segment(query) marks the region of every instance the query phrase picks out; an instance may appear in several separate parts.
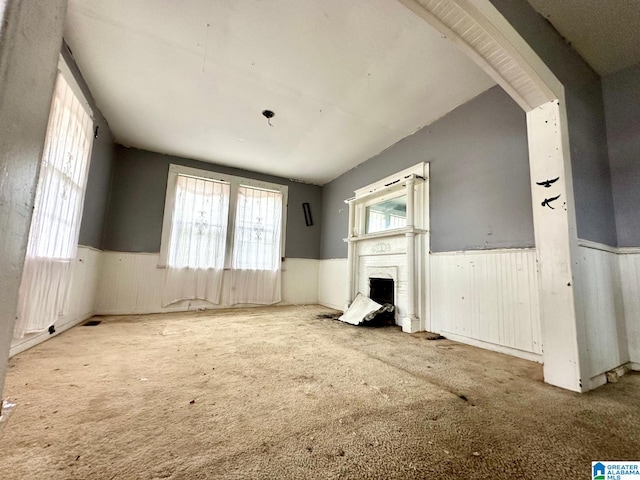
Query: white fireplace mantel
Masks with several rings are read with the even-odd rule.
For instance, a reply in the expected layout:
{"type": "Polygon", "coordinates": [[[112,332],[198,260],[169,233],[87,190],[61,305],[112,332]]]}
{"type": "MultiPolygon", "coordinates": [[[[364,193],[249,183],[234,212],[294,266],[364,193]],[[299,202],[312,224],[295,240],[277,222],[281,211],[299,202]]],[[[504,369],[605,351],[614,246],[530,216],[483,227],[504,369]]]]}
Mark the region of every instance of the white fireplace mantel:
{"type": "Polygon", "coordinates": [[[430,231],[414,227],[405,227],[405,228],[390,230],[382,232],[378,232],[360,235],[361,236],[353,236],[343,239],[344,242],[357,242],[365,240],[373,240],[383,238],[406,235],[407,233],[420,234],[430,233],[428,232],[430,231]]]}
{"type": "Polygon", "coordinates": [[[425,319],[421,317],[420,300],[417,293],[425,278],[424,271],[429,256],[422,253],[428,250],[428,164],[422,163],[379,181],[355,192],[355,197],[345,201],[349,206],[349,236],[344,239],[348,244],[348,268],[346,309],[350,306],[358,292],[368,295],[368,291],[362,291],[366,286],[371,275],[377,271],[396,272],[390,275],[394,280],[396,309],[403,331],[412,333],[425,329],[425,319]],[[366,233],[366,207],[401,195],[406,194],[406,226],[399,228],[372,233],[366,233]]]}

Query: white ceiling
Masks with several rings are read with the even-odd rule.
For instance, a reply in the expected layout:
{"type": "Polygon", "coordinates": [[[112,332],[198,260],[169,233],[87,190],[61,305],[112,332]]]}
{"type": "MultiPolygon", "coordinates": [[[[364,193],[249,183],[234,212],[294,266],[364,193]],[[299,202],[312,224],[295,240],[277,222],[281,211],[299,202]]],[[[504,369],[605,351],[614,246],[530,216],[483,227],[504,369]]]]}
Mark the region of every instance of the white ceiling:
{"type": "Polygon", "coordinates": [[[494,85],[494,81],[430,26],[395,0],[69,0],[65,38],[97,102],[118,141],[125,145],[238,167],[319,184],[326,183],[494,85]],[[273,128],[260,113],[265,109],[274,110],[273,128]]]}
{"type": "Polygon", "coordinates": [[[640,62],[640,0],[528,0],[535,10],[552,23],[556,29],[576,50],[591,67],[601,75],[607,75],[640,62]]]}

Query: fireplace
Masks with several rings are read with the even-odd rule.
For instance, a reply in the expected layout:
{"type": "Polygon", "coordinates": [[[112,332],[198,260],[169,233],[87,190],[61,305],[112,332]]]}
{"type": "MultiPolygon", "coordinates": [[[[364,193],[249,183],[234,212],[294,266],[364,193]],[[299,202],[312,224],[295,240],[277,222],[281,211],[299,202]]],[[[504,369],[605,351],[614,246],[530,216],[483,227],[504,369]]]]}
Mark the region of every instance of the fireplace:
{"type": "Polygon", "coordinates": [[[428,325],[424,299],[429,297],[420,293],[429,291],[426,274],[429,270],[428,164],[421,163],[356,191],[354,197],[345,201],[349,206],[348,250],[347,291],[345,311],[347,311],[358,294],[368,297],[380,304],[392,304],[395,310],[388,314],[391,323],[401,325],[403,331],[411,333],[423,330],[428,325]]]}
{"type": "MultiPolygon", "coordinates": [[[[374,301],[382,305],[390,304],[395,306],[395,301],[394,280],[391,278],[369,278],[369,297],[374,301]]],[[[381,321],[391,324],[395,324],[395,307],[392,311],[385,312],[377,315],[381,321]]]]}

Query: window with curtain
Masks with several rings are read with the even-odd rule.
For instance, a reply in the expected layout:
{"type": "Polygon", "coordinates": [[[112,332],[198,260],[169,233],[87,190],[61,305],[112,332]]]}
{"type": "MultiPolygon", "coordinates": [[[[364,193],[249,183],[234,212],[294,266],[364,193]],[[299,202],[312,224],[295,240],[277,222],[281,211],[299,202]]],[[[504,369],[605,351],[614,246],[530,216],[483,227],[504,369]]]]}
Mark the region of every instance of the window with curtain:
{"type": "Polygon", "coordinates": [[[281,301],[281,257],[282,193],[244,186],[240,186],[238,190],[235,221],[230,298],[231,304],[272,304],[281,301]]]}
{"type": "Polygon", "coordinates": [[[280,301],[281,282],[280,277],[287,187],[280,185],[174,165],[170,165],[160,259],[160,266],[166,266],[165,285],[163,295],[163,307],[180,300],[202,299],[215,304],[221,303],[222,296],[231,304],[271,304],[280,301]],[[228,275],[223,272],[226,267],[228,275]]]}
{"type": "Polygon", "coordinates": [[[43,154],[36,192],[20,291],[15,336],[21,339],[25,334],[42,332],[55,323],[63,308],[70,280],[72,263],[76,254],[93,138],[93,123],[91,117],[62,74],[58,74],[53,96],[43,154]]]}
{"type": "Polygon", "coordinates": [[[243,186],[240,186],[238,190],[234,236],[234,246],[232,268],[238,270],[265,270],[274,271],[279,269],[281,259],[280,250],[281,235],[282,193],[243,186]]]}
{"type": "Polygon", "coordinates": [[[173,212],[163,300],[165,306],[180,300],[193,299],[203,299],[215,304],[219,303],[221,291],[226,245],[230,184],[204,178],[182,175],[175,177],[175,199],[172,210],[173,212]]]}

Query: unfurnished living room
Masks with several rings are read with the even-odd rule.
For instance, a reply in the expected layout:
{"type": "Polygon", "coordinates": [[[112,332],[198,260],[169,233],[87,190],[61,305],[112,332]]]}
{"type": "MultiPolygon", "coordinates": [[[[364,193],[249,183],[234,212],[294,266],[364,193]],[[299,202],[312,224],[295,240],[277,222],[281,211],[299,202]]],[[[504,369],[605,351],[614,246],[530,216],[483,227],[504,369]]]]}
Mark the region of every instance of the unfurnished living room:
{"type": "Polygon", "coordinates": [[[0,0],[0,479],[583,479],[626,479],[640,476],[640,138],[640,0],[0,0]]]}

